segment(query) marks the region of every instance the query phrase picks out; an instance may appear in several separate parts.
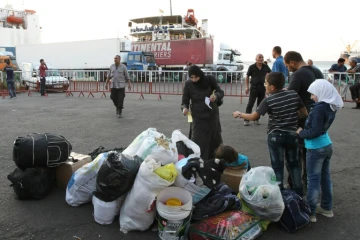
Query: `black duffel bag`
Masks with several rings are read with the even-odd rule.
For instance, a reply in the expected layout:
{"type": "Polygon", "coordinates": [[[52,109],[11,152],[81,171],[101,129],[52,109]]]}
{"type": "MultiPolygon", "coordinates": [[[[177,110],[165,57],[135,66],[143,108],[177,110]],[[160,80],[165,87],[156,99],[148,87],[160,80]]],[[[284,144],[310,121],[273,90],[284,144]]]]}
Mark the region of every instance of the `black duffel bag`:
{"type": "Polygon", "coordinates": [[[13,159],[18,168],[23,169],[36,166],[37,167],[56,167],[62,163],[67,161],[72,149],[72,145],[62,136],[57,134],[47,133],[41,134],[35,133],[28,135],[24,137],[19,137],[15,140],[14,144],[13,153],[13,159]]]}
{"type": "Polygon", "coordinates": [[[55,178],[55,169],[49,168],[28,168],[24,170],[17,168],[12,172],[8,175],[8,179],[11,181],[13,189],[17,196],[17,199],[21,200],[32,199],[41,199],[45,197],[50,191],[54,182],[55,178]]]}

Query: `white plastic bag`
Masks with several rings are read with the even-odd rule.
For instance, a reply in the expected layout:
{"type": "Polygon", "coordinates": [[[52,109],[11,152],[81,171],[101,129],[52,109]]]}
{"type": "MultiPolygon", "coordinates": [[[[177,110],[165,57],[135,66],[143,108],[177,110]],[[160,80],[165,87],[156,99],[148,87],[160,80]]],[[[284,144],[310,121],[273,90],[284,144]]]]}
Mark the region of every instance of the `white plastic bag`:
{"type": "Polygon", "coordinates": [[[137,152],[140,148],[144,141],[146,139],[149,137],[160,137],[162,134],[158,132],[156,128],[148,128],[148,129],[144,131],[136,137],[133,141],[122,153],[123,154],[133,156],[135,156],[137,152]]]}
{"type": "Polygon", "coordinates": [[[176,163],[178,159],[178,154],[176,146],[171,140],[171,139],[166,138],[165,135],[161,134],[160,136],[150,136],[145,139],[142,144],[138,151],[137,150],[136,155],[143,159],[149,157],[154,159],[158,162],[164,165],[171,163],[176,163]]]}
{"type": "Polygon", "coordinates": [[[174,130],[176,131],[173,131],[171,139],[172,139],[172,141],[175,145],[176,147],[176,143],[180,141],[184,142],[187,148],[191,149],[194,153],[184,157],[189,158],[200,157],[201,154],[199,146],[188,138],[178,130],[174,130]]]}
{"type": "Polygon", "coordinates": [[[93,193],[96,189],[96,182],[97,174],[101,166],[106,159],[108,152],[102,153],[97,156],[92,162],[86,164],[80,168],[74,173],[69,181],[66,191],[66,201],[69,205],[74,206],[78,206],[82,204],[90,202],[92,198],[93,193]]]}
{"type": "Polygon", "coordinates": [[[277,185],[276,178],[274,171],[271,167],[262,166],[253,168],[243,176],[239,186],[239,190],[241,197],[254,212],[256,215],[262,219],[271,221],[275,222],[279,221],[283,213],[284,209],[284,204],[279,186],[277,185]]]}
{"type": "Polygon", "coordinates": [[[178,174],[174,183],[174,186],[180,187],[185,189],[185,190],[189,191],[192,196],[192,201],[194,205],[199,202],[208,195],[208,193],[212,190],[210,189],[204,185],[200,186],[197,186],[192,179],[189,180],[185,178],[182,174],[182,167],[186,165],[188,161],[189,158],[184,158],[176,163],[175,165],[178,172],[178,174]]]}
{"type": "Polygon", "coordinates": [[[112,223],[115,217],[119,214],[121,203],[121,197],[118,199],[114,201],[110,202],[106,202],[102,201],[94,196],[93,195],[92,201],[94,208],[94,220],[98,223],[103,225],[107,225],[112,223]]]}
{"type": "Polygon", "coordinates": [[[154,221],[156,211],[155,204],[155,200],[160,191],[174,183],[165,180],[160,177],[153,171],[162,166],[154,160],[154,159],[147,157],[141,165],[133,186],[131,190],[126,197],[124,203],[121,208],[120,213],[120,231],[126,233],[129,231],[139,230],[142,231],[148,229],[154,221]]]}

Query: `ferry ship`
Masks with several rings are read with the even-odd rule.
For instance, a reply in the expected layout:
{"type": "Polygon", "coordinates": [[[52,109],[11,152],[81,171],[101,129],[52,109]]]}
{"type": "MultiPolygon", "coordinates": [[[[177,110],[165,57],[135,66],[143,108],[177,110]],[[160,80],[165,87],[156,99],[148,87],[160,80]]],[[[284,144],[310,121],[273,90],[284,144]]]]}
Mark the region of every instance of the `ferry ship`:
{"type": "Polygon", "coordinates": [[[6,5],[4,8],[0,8],[0,46],[1,52],[9,52],[16,56],[15,45],[32,44],[37,44],[41,43],[41,28],[38,15],[37,15],[35,10],[23,9],[25,10],[19,10],[13,9],[11,5],[6,5]]]}

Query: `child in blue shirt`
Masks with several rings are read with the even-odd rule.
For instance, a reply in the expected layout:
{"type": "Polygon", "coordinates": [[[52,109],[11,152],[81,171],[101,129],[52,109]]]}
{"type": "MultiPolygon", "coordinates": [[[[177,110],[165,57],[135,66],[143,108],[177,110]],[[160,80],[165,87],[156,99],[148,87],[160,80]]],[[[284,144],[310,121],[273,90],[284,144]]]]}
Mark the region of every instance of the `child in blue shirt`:
{"type": "Polygon", "coordinates": [[[307,179],[308,183],[307,190],[307,201],[309,204],[311,209],[310,222],[316,222],[316,213],[319,213],[327,217],[333,217],[334,215],[332,209],[332,185],[330,177],[330,162],[332,154],[332,142],[327,132],[334,120],[336,112],[343,107],[343,102],[338,92],[334,86],[326,80],[322,79],[318,79],[309,86],[308,92],[311,93],[311,97],[315,102],[314,106],[311,111],[305,123],[305,129],[299,128],[297,131],[299,137],[305,140],[305,147],[307,148],[306,161],[307,179]],[[322,192],[321,203],[317,205],[320,191],[320,187],[322,192]]]}

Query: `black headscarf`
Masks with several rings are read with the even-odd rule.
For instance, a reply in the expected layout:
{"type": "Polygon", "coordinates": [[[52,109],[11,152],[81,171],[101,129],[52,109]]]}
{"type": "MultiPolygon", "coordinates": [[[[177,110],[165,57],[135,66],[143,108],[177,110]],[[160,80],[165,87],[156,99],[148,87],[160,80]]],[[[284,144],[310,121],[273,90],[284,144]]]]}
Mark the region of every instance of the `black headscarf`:
{"type": "Polygon", "coordinates": [[[205,89],[209,86],[206,84],[205,76],[204,72],[200,69],[201,68],[195,65],[191,65],[188,71],[189,78],[190,77],[193,75],[194,75],[201,78],[196,82],[192,82],[195,86],[196,87],[205,89]]]}

